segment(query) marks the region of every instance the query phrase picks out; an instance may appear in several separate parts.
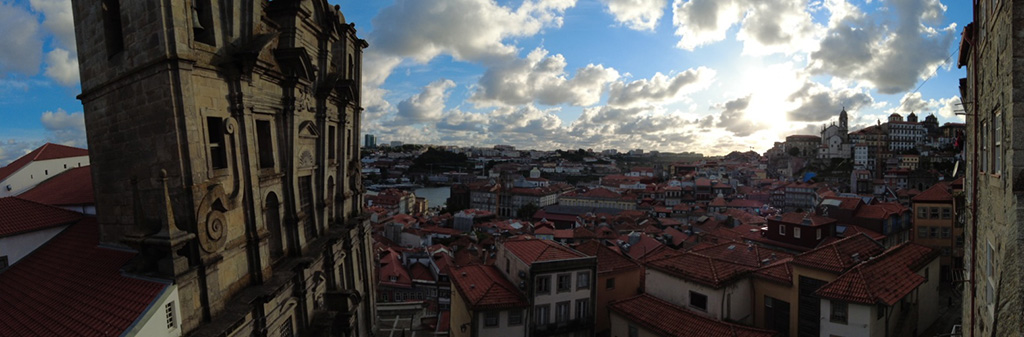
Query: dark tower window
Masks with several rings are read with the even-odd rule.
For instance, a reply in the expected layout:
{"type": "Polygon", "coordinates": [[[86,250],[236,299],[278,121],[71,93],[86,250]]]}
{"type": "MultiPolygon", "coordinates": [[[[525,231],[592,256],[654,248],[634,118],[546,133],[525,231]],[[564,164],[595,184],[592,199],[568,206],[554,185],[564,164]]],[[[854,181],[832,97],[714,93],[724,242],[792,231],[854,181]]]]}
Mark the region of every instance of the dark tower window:
{"type": "Polygon", "coordinates": [[[222,169],[227,168],[226,146],[224,136],[223,120],[218,117],[207,117],[208,142],[209,142],[211,164],[213,169],[222,169]]]}
{"type": "Polygon", "coordinates": [[[352,55],[348,55],[348,78],[353,79],[355,79],[355,66],[352,55]]]}
{"type": "Polygon", "coordinates": [[[271,122],[268,121],[256,120],[256,127],[260,168],[273,168],[275,162],[274,158],[271,122]]]}
{"type": "Polygon", "coordinates": [[[328,159],[336,159],[336,128],[333,126],[329,126],[328,131],[329,129],[328,138],[328,159]]]}
{"type": "Polygon", "coordinates": [[[214,31],[214,25],[212,12],[212,8],[210,0],[194,0],[192,10],[192,26],[195,40],[208,45],[215,46],[216,44],[214,31]]]}
{"type": "Polygon", "coordinates": [[[267,228],[270,234],[269,241],[269,247],[271,258],[276,259],[282,257],[284,253],[282,237],[282,232],[280,216],[280,204],[275,193],[270,193],[267,197],[265,203],[265,211],[264,215],[267,228]]]}
{"type": "Polygon", "coordinates": [[[108,53],[108,57],[118,53],[124,49],[122,25],[120,14],[119,0],[102,0],[101,5],[106,44],[108,53]]]}
{"type": "Polygon", "coordinates": [[[312,202],[313,200],[313,195],[310,176],[299,177],[298,184],[299,184],[298,189],[301,210],[305,213],[304,230],[305,229],[306,242],[312,242],[318,235],[316,227],[316,218],[312,202]]]}

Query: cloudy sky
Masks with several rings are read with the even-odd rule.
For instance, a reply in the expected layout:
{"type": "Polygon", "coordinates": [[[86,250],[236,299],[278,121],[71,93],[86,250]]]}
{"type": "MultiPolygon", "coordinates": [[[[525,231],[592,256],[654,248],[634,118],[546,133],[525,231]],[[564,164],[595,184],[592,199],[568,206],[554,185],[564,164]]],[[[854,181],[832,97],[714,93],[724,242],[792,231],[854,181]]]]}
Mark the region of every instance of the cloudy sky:
{"type": "MultiPolygon", "coordinates": [[[[873,124],[892,112],[934,114],[943,122],[961,122],[957,80],[966,74],[954,65],[961,30],[971,19],[969,2],[946,0],[451,0],[333,0],[371,46],[364,53],[363,83],[364,133],[376,134],[379,141],[486,146],[506,143],[525,149],[585,148],[631,150],[694,151],[712,155],[751,149],[762,152],[788,134],[815,134],[823,124],[832,122],[845,105],[854,129],[873,124]]],[[[47,141],[86,147],[81,104],[74,97],[80,92],[70,0],[0,0],[0,102],[0,166],[47,141]]]]}

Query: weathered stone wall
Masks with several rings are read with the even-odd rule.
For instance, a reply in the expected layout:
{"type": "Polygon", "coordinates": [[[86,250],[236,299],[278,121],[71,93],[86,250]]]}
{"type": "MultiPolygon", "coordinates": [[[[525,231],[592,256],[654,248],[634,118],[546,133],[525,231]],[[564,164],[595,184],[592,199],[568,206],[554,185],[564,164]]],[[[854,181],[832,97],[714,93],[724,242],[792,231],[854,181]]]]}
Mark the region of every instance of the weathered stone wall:
{"type": "Polygon", "coordinates": [[[977,336],[1002,336],[1022,334],[1024,308],[1021,297],[1024,289],[1024,230],[1020,226],[1024,217],[1019,200],[1024,194],[1024,189],[1014,182],[1016,174],[1024,172],[1024,138],[1024,76],[1017,75],[1024,71],[1024,37],[1013,33],[1021,31],[1024,12],[1011,1],[983,2],[977,11],[971,59],[968,66],[967,90],[964,99],[967,112],[967,177],[964,187],[968,197],[968,219],[966,228],[965,263],[969,269],[969,281],[965,286],[963,319],[965,334],[977,336]],[[1001,165],[993,168],[994,152],[1001,152],[1001,165]],[[995,148],[994,141],[1001,141],[1001,146],[995,148]],[[978,211],[971,213],[971,207],[976,207],[978,211]],[[974,287],[973,302],[971,288],[972,282],[974,287]],[[1001,123],[1001,127],[998,131],[994,126],[1001,123]]]}
{"type": "Polygon", "coordinates": [[[140,258],[125,271],[150,277],[165,278],[179,285],[183,333],[199,335],[279,335],[290,329],[295,336],[341,329],[365,336],[375,331],[374,258],[367,220],[358,217],[363,191],[359,177],[358,156],[360,51],[367,46],[338,10],[323,0],[225,2],[204,0],[166,2],[102,0],[73,2],[87,129],[102,242],[140,250],[140,258]],[[270,124],[270,141],[261,141],[256,121],[270,124]],[[260,156],[272,156],[272,166],[261,165],[260,156]],[[271,247],[281,247],[284,256],[274,255],[271,247]],[[277,206],[267,202],[272,194],[277,206]]]}

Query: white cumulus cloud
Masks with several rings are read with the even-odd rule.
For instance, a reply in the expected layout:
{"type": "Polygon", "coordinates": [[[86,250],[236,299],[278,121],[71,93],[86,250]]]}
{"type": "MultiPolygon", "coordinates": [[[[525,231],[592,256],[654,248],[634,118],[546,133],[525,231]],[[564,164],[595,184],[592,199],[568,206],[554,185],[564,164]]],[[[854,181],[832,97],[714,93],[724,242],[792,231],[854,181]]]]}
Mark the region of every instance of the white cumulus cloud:
{"type": "Polygon", "coordinates": [[[625,107],[632,106],[675,102],[685,94],[694,92],[708,87],[714,79],[716,72],[710,68],[701,67],[696,69],[689,69],[670,77],[661,73],[657,73],[649,79],[641,79],[626,83],[619,81],[610,85],[608,101],[608,105],[625,107]]]}
{"type": "Polygon", "coordinates": [[[50,132],[49,140],[53,142],[69,146],[82,147],[87,146],[84,116],[82,112],[69,113],[62,109],[55,111],[47,111],[42,114],[40,120],[45,129],[50,132]]]}
{"type": "Polygon", "coordinates": [[[39,71],[42,57],[43,43],[36,16],[25,9],[5,2],[0,2],[0,47],[0,77],[7,77],[8,73],[14,72],[29,76],[36,75],[39,71]]]}
{"type": "Polygon", "coordinates": [[[561,54],[549,55],[547,50],[539,48],[533,51],[524,59],[519,59],[488,69],[480,79],[476,90],[470,99],[478,106],[522,105],[536,101],[541,104],[550,105],[567,104],[586,106],[598,103],[605,86],[619,77],[619,73],[613,69],[591,64],[577,70],[573,78],[568,78],[565,69],[567,62],[561,54]]]}
{"type": "Polygon", "coordinates": [[[77,57],[73,57],[68,51],[61,48],[57,48],[47,53],[45,75],[60,84],[66,86],[70,86],[79,83],[79,70],[77,57]]]}
{"type": "Polygon", "coordinates": [[[631,29],[642,31],[647,30],[654,31],[667,6],[668,0],[602,0],[607,6],[608,12],[612,14],[617,22],[623,24],[631,29]]]}
{"type": "Polygon", "coordinates": [[[446,79],[440,79],[429,84],[425,87],[422,92],[411,97],[399,103],[396,122],[431,122],[439,120],[442,116],[443,111],[448,95],[448,90],[456,86],[453,81],[446,79]]]}

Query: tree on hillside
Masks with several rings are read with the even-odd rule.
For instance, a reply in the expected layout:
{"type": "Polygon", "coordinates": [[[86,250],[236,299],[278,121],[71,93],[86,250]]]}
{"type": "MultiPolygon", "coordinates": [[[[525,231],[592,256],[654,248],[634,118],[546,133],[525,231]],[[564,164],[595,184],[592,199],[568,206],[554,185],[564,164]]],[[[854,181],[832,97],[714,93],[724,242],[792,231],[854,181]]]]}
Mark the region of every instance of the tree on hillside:
{"type": "Polygon", "coordinates": [[[461,153],[455,153],[447,151],[431,148],[413,160],[413,164],[410,168],[411,171],[448,170],[463,168],[472,168],[467,156],[461,153]]]}
{"type": "Polygon", "coordinates": [[[522,206],[517,210],[516,217],[522,220],[530,220],[536,212],[540,210],[538,206],[533,203],[529,203],[522,206]]]}

